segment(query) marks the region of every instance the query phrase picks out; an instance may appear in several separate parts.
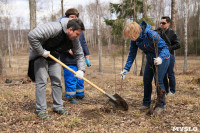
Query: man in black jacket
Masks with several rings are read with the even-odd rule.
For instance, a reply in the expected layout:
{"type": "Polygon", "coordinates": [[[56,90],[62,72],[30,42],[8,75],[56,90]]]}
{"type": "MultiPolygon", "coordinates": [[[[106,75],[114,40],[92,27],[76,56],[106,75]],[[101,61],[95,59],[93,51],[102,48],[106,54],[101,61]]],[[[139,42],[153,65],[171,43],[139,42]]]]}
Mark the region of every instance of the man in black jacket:
{"type": "Polygon", "coordinates": [[[171,42],[169,43],[167,43],[169,48],[170,54],[171,54],[170,57],[170,64],[168,68],[167,72],[164,79],[164,84],[166,89],[166,93],[174,94],[176,90],[176,84],[174,72],[174,67],[175,61],[174,50],[179,49],[180,47],[180,42],[179,38],[177,34],[174,30],[170,28],[171,21],[170,17],[166,16],[163,16],[160,23],[161,27],[165,32],[166,36],[167,36],[169,41],[171,42]],[[169,91],[170,88],[170,93],[169,91]],[[169,78],[169,82],[168,80],[169,78]]]}

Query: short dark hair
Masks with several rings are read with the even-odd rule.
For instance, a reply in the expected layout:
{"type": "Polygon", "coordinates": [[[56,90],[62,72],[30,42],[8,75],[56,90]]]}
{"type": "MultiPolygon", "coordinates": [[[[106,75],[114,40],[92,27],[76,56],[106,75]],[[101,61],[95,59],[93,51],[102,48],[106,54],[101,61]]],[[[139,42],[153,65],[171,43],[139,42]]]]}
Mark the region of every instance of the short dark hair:
{"type": "Polygon", "coordinates": [[[166,20],[168,24],[170,22],[171,24],[171,20],[169,16],[164,16],[160,19],[166,19],[166,20]]]}
{"type": "Polygon", "coordinates": [[[79,13],[77,9],[75,8],[71,8],[69,9],[65,12],[65,16],[68,17],[71,15],[76,15],[78,19],[79,15],[79,13]]]}
{"type": "Polygon", "coordinates": [[[77,19],[73,19],[69,20],[67,25],[67,29],[70,28],[74,29],[73,30],[73,31],[76,30],[80,29],[84,31],[85,29],[83,22],[78,18],[77,19]]]}

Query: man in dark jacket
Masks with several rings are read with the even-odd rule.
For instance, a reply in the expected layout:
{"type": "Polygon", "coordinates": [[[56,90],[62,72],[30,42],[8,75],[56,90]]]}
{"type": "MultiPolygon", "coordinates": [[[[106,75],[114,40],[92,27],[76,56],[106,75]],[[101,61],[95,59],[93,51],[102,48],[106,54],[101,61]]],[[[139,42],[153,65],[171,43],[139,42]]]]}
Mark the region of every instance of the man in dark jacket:
{"type": "MultiPolygon", "coordinates": [[[[84,80],[80,79],[80,81],[76,76],[75,78],[74,74],[65,68],[63,66],[64,75],[65,85],[66,97],[70,103],[77,103],[79,102],[75,99],[83,100],[87,100],[88,99],[84,98],[84,80]]],[[[61,56],[61,61],[69,67],[75,71],[77,71],[77,63],[74,57],[74,55],[70,48],[66,53],[62,53],[61,56]]],[[[85,40],[84,33],[82,32],[79,37],[79,40],[81,44],[86,61],[87,60],[89,59],[89,51],[85,40]]],[[[79,17],[79,15],[78,10],[74,8],[70,8],[65,12],[65,16],[60,19],[67,17],[65,18],[74,19],[75,19],[79,17]]]]}
{"type": "Polygon", "coordinates": [[[84,55],[78,37],[85,28],[81,20],[79,19],[75,19],[71,20],[67,18],[63,18],[60,22],[52,22],[41,25],[30,31],[28,35],[28,39],[30,43],[30,53],[29,60],[36,59],[34,63],[34,70],[36,86],[36,111],[39,117],[44,119],[51,118],[46,112],[47,105],[46,102],[46,94],[47,80],[49,76],[51,80],[52,95],[53,99],[53,111],[61,115],[67,115],[69,114],[63,106],[62,96],[61,73],[61,68],[59,64],[52,60],[48,57],[50,53],[58,58],[59,58],[60,53],[72,49],[72,50],[77,61],[78,70],[76,76],[81,79],[84,75],[85,67],[84,55]]]}
{"type": "Polygon", "coordinates": [[[170,53],[170,63],[168,69],[164,78],[164,83],[166,91],[166,93],[173,94],[175,93],[176,89],[176,84],[174,72],[174,67],[175,61],[174,50],[179,49],[180,47],[180,41],[178,36],[176,32],[177,31],[175,31],[170,28],[171,20],[168,16],[163,16],[160,23],[161,27],[165,32],[166,36],[167,36],[169,41],[171,42],[169,43],[167,43],[170,53]],[[169,91],[170,88],[170,93],[169,91]],[[169,78],[169,82],[168,80],[169,78]]]}

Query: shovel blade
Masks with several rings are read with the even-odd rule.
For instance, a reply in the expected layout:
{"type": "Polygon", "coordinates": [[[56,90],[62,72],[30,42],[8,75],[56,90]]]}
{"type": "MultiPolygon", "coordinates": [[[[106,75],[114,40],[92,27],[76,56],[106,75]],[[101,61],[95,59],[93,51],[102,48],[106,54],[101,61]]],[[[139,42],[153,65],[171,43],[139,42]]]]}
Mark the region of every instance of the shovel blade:
{"type": "Polygon", "coordinates": [[[113,97],[116,99],[114,100],[110,98],[109,101],[109,103],[114,109],[119,110],[127,111],[128,109],[128,105],[124,99],[120,96],[118,94],[114,94],[113,97]]]}

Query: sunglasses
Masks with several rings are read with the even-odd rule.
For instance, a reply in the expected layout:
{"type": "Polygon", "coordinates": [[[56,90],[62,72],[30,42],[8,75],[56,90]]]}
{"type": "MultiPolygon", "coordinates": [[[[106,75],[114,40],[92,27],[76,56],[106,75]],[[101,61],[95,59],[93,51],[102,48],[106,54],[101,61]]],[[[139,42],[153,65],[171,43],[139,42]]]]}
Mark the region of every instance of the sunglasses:
{"type": "Polygon", "coordinates": [[[167,23],[163,22],[160,22],[160,24],[165,25],[167,23]]]}

